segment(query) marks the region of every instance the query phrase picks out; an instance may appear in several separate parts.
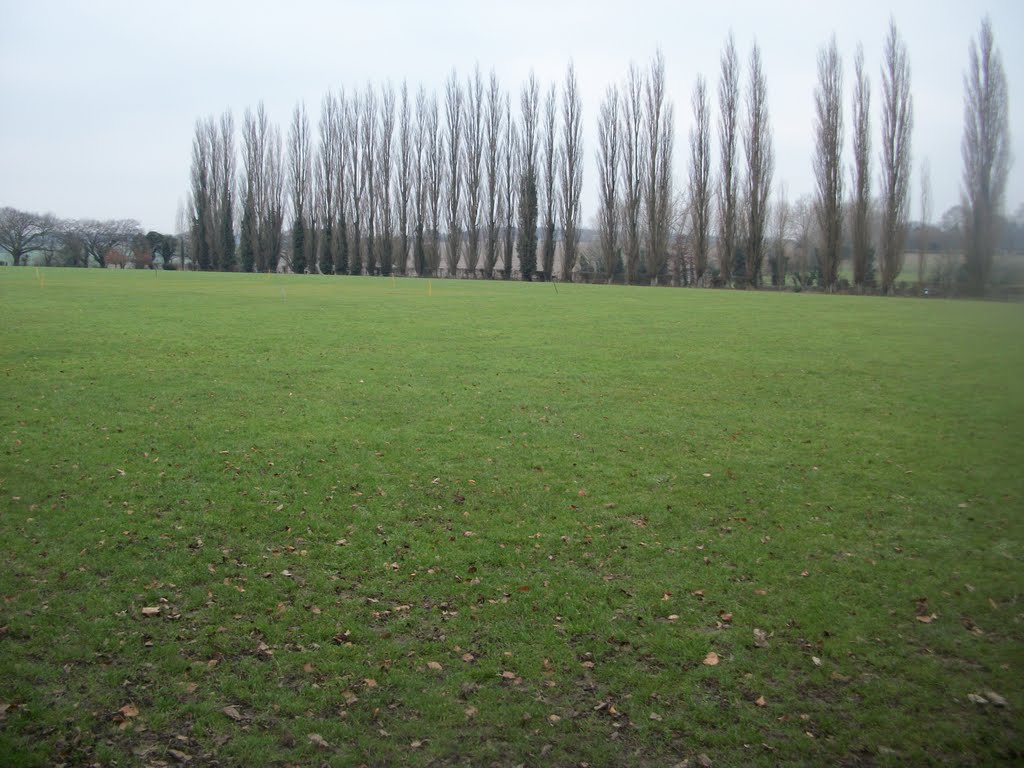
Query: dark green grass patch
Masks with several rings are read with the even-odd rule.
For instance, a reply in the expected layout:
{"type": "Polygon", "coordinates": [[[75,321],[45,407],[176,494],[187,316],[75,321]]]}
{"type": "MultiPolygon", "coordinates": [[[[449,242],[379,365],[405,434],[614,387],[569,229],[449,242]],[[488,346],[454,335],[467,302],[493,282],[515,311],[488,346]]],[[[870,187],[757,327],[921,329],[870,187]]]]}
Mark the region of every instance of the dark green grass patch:
{"type": "Polygon", "coordinates": [[[997,304],[562,285],[409,280],[57,270],[0,269],[4,405],[0,412],[0,753],[14,765],[199,763],[242,764],[669,765],[706,756],[715,765],[985,764],[1020,759],[1024,617],[1020,604],[1024,479],[1024,307],[997,304]]]}

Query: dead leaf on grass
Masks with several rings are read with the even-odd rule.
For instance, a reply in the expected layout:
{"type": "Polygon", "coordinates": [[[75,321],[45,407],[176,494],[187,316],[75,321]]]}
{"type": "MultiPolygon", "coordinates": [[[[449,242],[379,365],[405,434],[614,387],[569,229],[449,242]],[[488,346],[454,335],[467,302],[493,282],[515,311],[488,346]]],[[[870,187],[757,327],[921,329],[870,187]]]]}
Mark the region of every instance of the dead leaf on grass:
{"type": "Polygon", "coordinates": [[[308,739],[311,744],[319,749],[329,749],[330,745],[320,734],[314,733],[308,734],[308,739]]]}
{"type": "Polygon", "coordinates": [[[426,665],[428,669],[435,671],[440,671],[444,668],[439,662],[433,661],[429,661],[426,665]]]}
{"type": "Polygon", "coordinates": [[[754,628],[753,631],[754,643],[755,647],[762,648],[768,648],[768,642],[767,633],[763,630],[758,628],[754,628]]]}
{"type": "Polygon", "coordinates": [[[161,608],[157,606],[151,606],[147,607],[143,607],[141,610],[142,615],[146,617],[154,617],[159,615],[161,611],[161,608]]]}
{"type": "Polygon", "coordinates": [[[122,707],[117,711],[126,718],[131,718],[139,716],[139,711],[136,705],[132,704],[127,704],[122,707]]]}
{"type": "Polygon", "coordinates": [[[472,653],[467,652],[462,655],[462,660],[467,663],[471,663],[476,660],[472,653]]]}
{"type": "Polygon", "coordinates": [[[232,705],[233,706],[227,706],[222,709],[222,712],[231,719],[237,722],[243,720],[243,716],[236,707],[232,705]]]}
{"type": "Polygon", "coordinates": [[[765,707],[767,703],[765,698],[762,694],[754,702],[756,706],[761,707],[765,707]]]}
{"type": "Polygon", "coordinates": [[[714,666],[718,664],[720,660],[716,652],[712,651],[707,654],[703,660],[702,664],[709,666],[714,666]]]}
{"type": "Polygon", "coordinates": [[[471,718],[475,717],[478,713],[478,709],[473,706],[468,706],[464,712],[467,718],[471,718]]]}
{"type": "Polygon", "coordinates": [[[192,756],[182,751],[171,748],[168,749],[168,754],[178,762],[184,764],[191,762],[192,756]]]}

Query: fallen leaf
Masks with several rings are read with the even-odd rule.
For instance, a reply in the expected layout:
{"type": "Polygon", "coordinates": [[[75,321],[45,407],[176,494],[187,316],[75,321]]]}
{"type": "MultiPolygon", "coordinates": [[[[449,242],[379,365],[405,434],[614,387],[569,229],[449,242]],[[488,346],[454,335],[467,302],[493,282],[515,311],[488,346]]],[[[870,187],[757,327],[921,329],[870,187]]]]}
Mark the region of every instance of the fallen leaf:
{"type": "Polygon", "coordinates": [[[184,764],[191,762],[192,756],[182,751],[171,748],[168,749],[168,754],[178,762],[184,764]]]}
{"type": "Polygon", "coordinates": [[[722,622],[728,623],[732,622],[733,618],[733,613],[723,611],[718,614],[722,622]]]}
{"type": "Polygon", "coordinates": [[[161,608],[156,606],[149,607],[143,607],[141,610],[142,615],[148,617],[154,617],[159,615],[161,611],[161,608]]]}
{"type": "Polygon", "coordinates": [[[438,662],[434,661],[430,661],[426,665],[428,669],[436,671],[440,671],[443,669],[442,665],[438,662]]]}
{"type": "Polygon", "coordinates": [[[759,707],[765,707],[767,703],[763,695],[758,697],[755,701],[755,705],[759,707]]]}
{"type": "Polygon", "coordinates": [[[413,749],[418,749],[422,747],[424,743],[422,740],[416,740],[412,742],[411,741],[410,747],[413,749]]]}
{"type": "Polygon", "coordinates": [[[503,671],[500,676],[505,679],[512,680],[516,679],[517,677],[516,673],[511,671],[503,671]]]}
{"type": "Polygon", "coordinates": [[[1002,708],[1007,706],[1007,700],[1002,696],[990,690],[986,690],[984,693],[985,696],[994,706],[1002,708]]]}
{"type": "Polygon", "coordinates": [[[710,651],[703,660],[703,664],[709,666],[714,666],[718,664],[720,659],[716,652],[710,651]]]}
{"type": "Polygon", "coordinates": [[[118,710],[124,717],[129,718],[136,717],[139,715],[139,711],[137,707],[133,704],[127,704],[118,710]]]}
{"type": "Polygon", "coordinates": [[[649,719],[653,721],[661,722],[663,720],[662,716],[656,713],[653,712],[649,714],[649,719]]]}
{"type": "Polygon", "coordinates": [[[968,700],[976,704],[982,705],[986,705],[989,703],[986,698],[977,694],[971,693],[967,695],[968,700]]]}
{"type": "Polygon", "coordinates": [[[556,714],[548,715],[548,719],[552,724],[556,724],[560,722],[562,718],[556,714]]]}
{"type": "Polygon", "coordinates": [[[358,697],[350,690],[344,690],[341,694],[347,706],[351,706],[358,702],[358,697]]]}
{"type": "Polygon", "coordinates": [[[755,647],[762,648],[768,648],[768,643],[767,634],[763,629],[753,628],[754,643],[755,647]]]}
{"type": "Polygon", "coordinates": [[[478,713],[477,708],[473,706],[469,706],[464,710],[464,714],[469,718],[475,717],[478,713]]]}
{"type": "Polygon", "coordinates": [[[935,617],[934,615],[916,615],[916,620],[921,623],[928,624],[932,623],[935,617]]]}
{"type": "Polygon", "coordinates": [[[315,668],[312,662],[306,662],[303,666],[303,670],[307,673],[312,673],[315,669],[315,668]]]}
{"type": "Polygon", "coordinates": [[[198,684],[194,682],[189,682],[185,687],[187,693],[193,693],[198,689],[198,684]]]}
{"type": "Polygon", "coordinates": [[[329,749],[330,745],[320,734],[314,733],[310,733],[308,737],[309,742],[314,746],[320,749],[329,749]]]}
{"type": "Polygon", "coordinates": [[[702,753],[697,756],[697,765],[701,768],[712,768],[713,764],[711,760],[708,755],[702,753]]]}
{"type": "Polygon", "coordinates": [[[462,660],[467,663],[471,663],[476,660],[472,653],[467,652],[462,655],[462,660]]]}
{"type": "Polygon", "coordinates": [[[242,714],[239,711],[235,706],[227,706],[222,709],[223,714],[235,721],[241,721],[243,718],[242,714]]]}
{"type": "Polygon", "coordinates": [[[370,689],[379,687],[378,686],[377,680],[368,678],[363,681],[365,686],[370,689]]]}
{"type": "Polygon", "coordinates": [[[820,658],[815,656],[812,656],[811,658],[814,665],[818,667],[822,666],[822,662],[820,658]]]}
{"type": "Polygon", "coordinates": [[[671,622],[677,621],[680,617],[676,614],[672,614],[667,617],[667,620],[671,622]]]}

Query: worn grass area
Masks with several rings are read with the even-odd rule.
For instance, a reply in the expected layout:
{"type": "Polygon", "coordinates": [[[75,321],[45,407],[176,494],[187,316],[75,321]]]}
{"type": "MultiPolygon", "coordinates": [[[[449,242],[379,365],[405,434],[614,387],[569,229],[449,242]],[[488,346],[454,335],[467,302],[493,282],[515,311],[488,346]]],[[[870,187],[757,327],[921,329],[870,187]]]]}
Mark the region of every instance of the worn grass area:
{"type": "Polygon", "coordinates": [[[9,765],[201,763],[205,764],[616,765],[822,765],[990,764],[1022,758],[1024,409],[1024,306],[704,291],[433,281],[405,280],[54,270],[0,269],[3,405],[0,411],[0,753],[9,765]]]}

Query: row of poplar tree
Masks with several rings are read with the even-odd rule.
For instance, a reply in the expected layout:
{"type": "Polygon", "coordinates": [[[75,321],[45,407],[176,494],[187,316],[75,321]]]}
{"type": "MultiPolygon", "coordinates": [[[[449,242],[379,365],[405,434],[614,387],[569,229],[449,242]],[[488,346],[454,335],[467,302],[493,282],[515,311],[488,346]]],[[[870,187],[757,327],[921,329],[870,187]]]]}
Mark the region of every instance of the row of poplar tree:
{"type": "MultiPolygon", "coordinates": [[[[519,90],[517,108],[492,71],[486,81],[478,68],[464,82],[453,70],[441,96],[390,85],[324,95],[315,136],[304,105],[296,107],[285,137],[268,119],[263,104],[243,114],[239,170],[232,113],[197,122],[193,144],[189,210],[192,259],[201,269],[263,271],[285,267],[298,273],[498,277],[553,279],[559,253],[562,279],[571,279],[579,261],[582,176],[582,110],[575,71],[571,63],[561,84],[544,88],[532,74],[519,90]],[[241,206],[236,239],[236,204],[241,206]]],[[[665,278],[673,242],[688,284],[761,285],[766,262],[774,285],[786,283],[785,196],[774,202],[781,235],[766,237],[775,164],[765,76],[757,42],[751,47],[744,86],[739,56],[730,33],[721,56],[717,95],[717,163],[712,160],[712,108],[707,81],[699,74],[692,93],[688,172],[682,190],[673,190],[674,106],[666,94],[664,58],[659,51],[646,69],[631,65],[622,84],[607,87],[598,116],[598,237],[593,265],[609,280],[619,273],[627,283],[665,278]]],[[[854,284],[863,290],[874,282],[876,252],[881,291],[890,292],[903,264],[910,184],[913,107],[907,50],[894,23],[890,21],[881,64],[880,193],[872,197],[871,84],[860,48],[854,62],[851,168],[844,166],[842,64],[835,37],[819,51],[813,165],[815,176],[816,272],[825,291],[837,288],[844,225],[849,226],[854,284]],[[844,190],[848,170],[853,191],[844,190]]],[[[981,291],[988,279],[1009,163],[1005,73],[986,18],[976,45],[972,40],[965,98],[963,199],[966,267],[972,285],[981,291]]]]}

